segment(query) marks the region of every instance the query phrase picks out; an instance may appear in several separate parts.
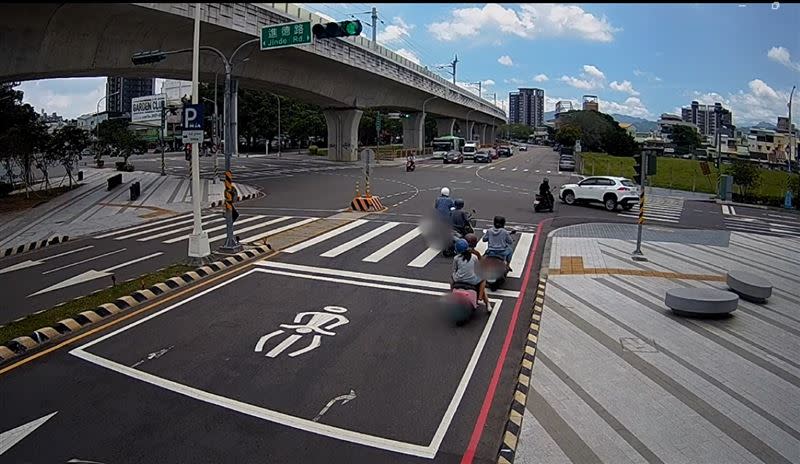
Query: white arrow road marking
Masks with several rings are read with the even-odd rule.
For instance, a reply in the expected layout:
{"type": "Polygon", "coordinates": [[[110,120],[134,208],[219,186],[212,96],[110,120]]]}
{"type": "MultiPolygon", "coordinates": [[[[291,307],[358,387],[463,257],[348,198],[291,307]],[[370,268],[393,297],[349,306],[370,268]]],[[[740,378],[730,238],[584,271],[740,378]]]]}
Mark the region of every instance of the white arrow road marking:
{"type": "Polygon", "coordinates": [[[66,464],[105,464],[100,462],[94,461],[88,461],[75,458],[68,460],[66,464]]]}
{"type": "Polygon", "coordinates": [[[164,355],[172,349],[174,345],[169,346],[169,347],[150,353],[146,356],[131,366],[134,368],[149,360],[157,359],[164,355]]]}
{"type": "Polygon", "coordinates": [[[24,261],[8,267],[0,269],[0,274],[2,274],[42,264],[49,260],[81,251],[95,247],[91,245],[83,247],[63,253],[51,256],[37,260],[30,260],[24,261]]]}
{"type": "Polygon", "coordinates": [[[123,248],[121,249],[106,253],[83,260],[59,267],[46,271],[42,272],[43,275],[49,274],[61,270],[81,264],[98,259],[104,257],[112,255],[127,250],[127,248],[123,248]]]}
{"type": "Polygon", "coordinates": [[[92,269],[76,276],[70,278],[27,296],[30,297],[55,290],[78,284],[103,277],[110,276],[114,270],[152,258],[163,254],[163,252],[158,252],[145,256],[99,271],[98,271],[92,269]]]}
{"type": "Polygon", "coordinates": [[[4,453],[51,418],[59,412],[57,411],[50,414],[7,431],[0,434],[0,455],[4,454],[4,453]]]}
{"type": "Polygon", "coordinates": [[[337,401],[341,401],[343,405],[356,398],[356,393],[352,388],[349,394],[341,395],[336,397],[328,402],[325,407],[321,410],[313,420],[315,422],[317,422],[337,401]]]}

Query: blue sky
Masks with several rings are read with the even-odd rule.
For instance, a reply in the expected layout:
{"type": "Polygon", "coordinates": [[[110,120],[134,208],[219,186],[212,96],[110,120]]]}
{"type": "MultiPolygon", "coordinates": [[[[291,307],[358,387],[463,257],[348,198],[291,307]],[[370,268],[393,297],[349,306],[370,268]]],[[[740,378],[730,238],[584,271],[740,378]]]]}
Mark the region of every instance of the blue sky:
{"type": "MultiPolygon", "coordinates": [[[[545,88],[548,111],[558,99],[579,102],[583,94],[599,95],[602,111],[656,119],[662,112],[674,112],[694,99],[709,103],[720,101],[733,110],[737,125],[765,120],[774,123],[777,115],[785,115],[790,88],[800,80],[800,4],[781,4],[777,10],[769,4],[648,4],[632,5],[612,4],[377,4],[380,19],[378,42],[430,67],[447,62],[458,53],[458,81],[472,89],[468,82],[484,81],[484,97],[497,92],[499,102],[507,102],[508,92],[521,86],[545,88]]],[[[103,78],[29,82],[22,86],[33,105],[73,117],[93,110],[103,91],[103,78]]],[[[354,14],[368,24],[370,4],[299,4],[338,20],[354,14]]],[[[366,26],[363,34],[369,37],[372,31],[366,26]]]]}

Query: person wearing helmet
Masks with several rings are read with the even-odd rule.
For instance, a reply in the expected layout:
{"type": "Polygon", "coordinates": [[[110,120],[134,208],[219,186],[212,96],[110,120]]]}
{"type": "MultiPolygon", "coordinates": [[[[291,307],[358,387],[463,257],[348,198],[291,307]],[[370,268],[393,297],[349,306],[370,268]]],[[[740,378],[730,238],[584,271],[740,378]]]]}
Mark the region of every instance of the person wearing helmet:
{"type": "Polygon", "coordinates": [[[435,209],[439,214],[441,218],[449,220],[452,206],[454,208],[454,203],[450,196],[450,191],[448,187],[443,187],[440,192],[440,196],[436,199],[435,204],[435,209]]]}
{"type": "Polygon", "coordinates": [[[483,237],[481,241],[488,242],[486,256],[492,256],[501,257],[506,261],[509,272],[512,270],[509,265],[513,251],[511,247],[513,241],[508,230],[505,227],[506,219],[502,216],[495,216],[493,222],[493,226],[483,237]]]}
{"type": "Polygon", "coordinates": [[[471,216],[463,209],[465,204],[463,199],[456,199],[454,202],[454,209],[451,213],[451,224],[454,230],[463,237],[468,233],[472,232],[472,227],[470,222],[471,216]]]}
{"type": "Polygon", "coordinates": [[[539,195],[542,201],[546,202],[546,207],[552,207],[554,200],[550,187],[548,178],[544,177],[542,182],[539,187],[539,195]]]}

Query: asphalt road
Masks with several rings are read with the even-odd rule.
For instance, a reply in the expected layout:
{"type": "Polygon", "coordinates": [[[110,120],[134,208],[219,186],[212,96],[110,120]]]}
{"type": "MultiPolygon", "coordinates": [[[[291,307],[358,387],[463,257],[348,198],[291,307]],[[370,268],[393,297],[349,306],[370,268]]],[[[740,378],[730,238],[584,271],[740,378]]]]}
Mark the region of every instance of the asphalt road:
{"type": "MultiPolygon", "coordinates": [[[[636,222],[636,212],[608,212],[598,207],[556,205],[553,213],[533,213],[532,200],[541,178],[548,175],[555,190],[570,178],[557,170],[557,155],[548,147],[534,147],[488,165],[444,165],[434,160],[420,162],[415,172],[407,173],[402,165],[374,167],[370,186],[389,209],[296,245],[271,258],[216,276],[198,287],[186,289],[55,347],[36,359],[0,368],[0,457],[11,462],[275,462],[460,462],[474,450],[476,462],[496,462],[526,333],[547,225],[540,222],[551,217],[561,224],[595,221],[636,222]],[[437,301],[447,288],[451,260],[428,248],[417,228],[420,217],[430,211],[440,188],[446,185],[478,215],[480,231],[499,213],[517,230],[511,273],[501,290],[490,294],[495,311],[478,313],[465,327],[455,327],[437,301]]],[[[6,320],[109,284],[108,271],[122,280],[184,257],[191,224],[186,216],[111,232],[0,261],[4,282],[20,282],[7,288],[0,317],[6,320]],[[64,287],[83,276],[98,277],[64,287]]],[[[236,161],[246,182],[264,190],[267,196],[241,204],[236,233],[246,242],[347,208],[361,167],[292,158],[281,160],[265,157],[236,161]]],[[[726,227],[733,216],[789,230],[792,217],[777,217],[736,208],[733,213],[716,204],[654,197],[647,211],[652,223],[682,226],[726,227]]],[[[223,234],[219,212],[208,214],[204,226],[213,240],[223,234]]]]}

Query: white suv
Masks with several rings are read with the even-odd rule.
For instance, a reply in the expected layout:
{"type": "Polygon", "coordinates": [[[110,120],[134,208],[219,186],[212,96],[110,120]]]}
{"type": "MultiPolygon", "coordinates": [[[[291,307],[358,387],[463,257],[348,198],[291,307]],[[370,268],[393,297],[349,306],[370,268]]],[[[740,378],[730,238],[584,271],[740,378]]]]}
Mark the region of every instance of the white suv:
{"type": "Polygon", "coordinates": [[[582,202],[593,202],[602,203],[607,211],[614,211],[619,205],[625,210],[630,210],[639,200],[639,186],[629,179],[621,177],[599,176],[587,177],[576,183],[562,185],[559,192],[559,199],[570,205],[582,202]]]}

